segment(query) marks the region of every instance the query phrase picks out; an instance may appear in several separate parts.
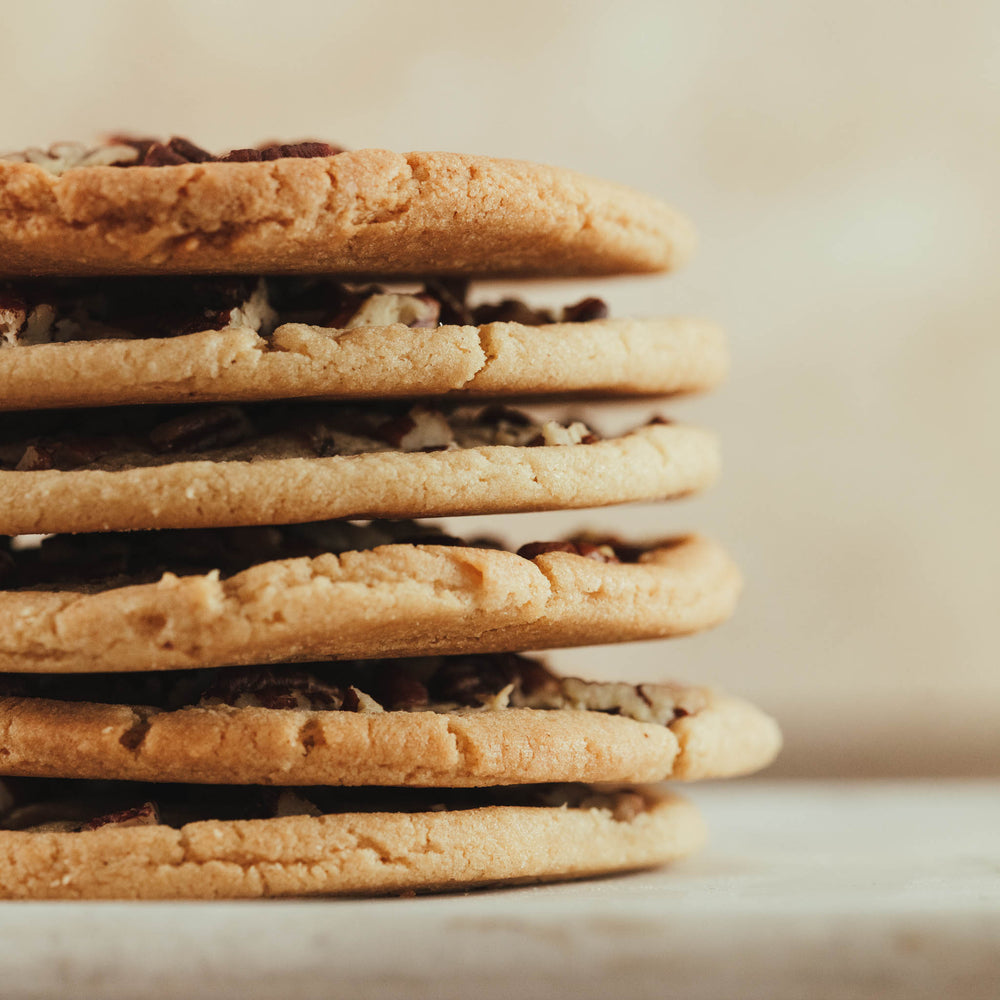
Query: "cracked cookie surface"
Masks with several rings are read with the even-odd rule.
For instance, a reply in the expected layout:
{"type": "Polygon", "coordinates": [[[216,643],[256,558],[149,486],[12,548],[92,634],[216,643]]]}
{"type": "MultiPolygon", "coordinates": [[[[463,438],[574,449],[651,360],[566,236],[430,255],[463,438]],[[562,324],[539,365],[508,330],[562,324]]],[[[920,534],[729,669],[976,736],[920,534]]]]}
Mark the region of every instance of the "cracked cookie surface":
{"type": "Polygon", "coordinates": [[[706,689],[678,685],[588,681],[551,674],[536,658],[509,655],[478,655],[342,664],[240,668],[156,676],[91,676],[69,685],[64,675],[7,680],[0,689],[0,775],[283,785],[388,785],[459,787],[566,782],[625,782],[728,777],[756,770],[771,762],[781,743],[775,722],[746,702],[706,689]]]}
{"type": "Polygon", "coordinates": [[[581,508],[686,495],[708,486],[719,472],[716,436],[698,428],[655,422],[616,438],[601,439],[580,422],[538,424],[502,407],[496,420],[459,409],[449,417],[426,405],[399,412],[380,406],[290,403],[172,409],[166,421],[156,407],[0,414],[0,534],[17,534],[209,527],[289,523],[341,518],[398,518],[581,508]]]}
{"type": "Polygon", "coordinates": [[[457,890],[484,885],[578,878],[663,864],[697,850],[705,840],[704,824],[694,807],[677,796],[640,788],[606,792],[564,785],[542,797],[503,790],[499,792],[478,790],[446,807],[454,792],[428,790],[421,807],[410,790],[363,802],[363,811],[339,811],[327,796],[319,808],[304,798],[289,808],[298,814],[265,819],[204,819],[179,826],[111,822],[80,832],[0,830],[0,897],[24,899],[112,898],[117,899],[248,898],[267,896],[354,894],[457,890]]]}
{"type": "Polygon", "coordinates": [[[659,271],[678,266],[690,253],[694,240],[691,224],[669,206],[625,187],[557,168],[509,160],[445,153],[395,153],[384,150],[361,150],[328,157],[288,158],[264,162],[196,163],[159,167],[84,166],[57,176],[32,163],[0,162],[0,276],[39,275],[275,273],[533,275],[564,276],[659,271]]]}
{"type": "Polygon", "coordinates": [[[688,633],[715,625],[730,616],[740,589],[740,575],[721,545],[694,535],[621,552],[624,559],[610,562],[565,550],[565,543],[526,555],[436,540],[435,534],[393,535],[377,528],[348,532],[340,525],[209,533],[167,534],[163,539],[169,558],[145,535],[48,541],[39,554],[0,552],[0,588],[0,614],[0,671],[21,672],[141,671],[331,658],[354,658],[550,648],[653,638],[688,633]]]}
{"type": "Polygon", "coordinates": [[[420,291],[390,293],[378,286],[359,288],[324,278],[215,278],[76,279],[0,283],[0,410],[140,403],[311,398],[341,399],[457,395],[469,396],[640,395],[702,391],[718,384],[728,370],[724,336],[715,325],[699,319],[610,319],[601,299],[585,299],[563,309],[560,316],[513,299],[473,306],[468,300],[468,281],[427,280],[420,291]]]}

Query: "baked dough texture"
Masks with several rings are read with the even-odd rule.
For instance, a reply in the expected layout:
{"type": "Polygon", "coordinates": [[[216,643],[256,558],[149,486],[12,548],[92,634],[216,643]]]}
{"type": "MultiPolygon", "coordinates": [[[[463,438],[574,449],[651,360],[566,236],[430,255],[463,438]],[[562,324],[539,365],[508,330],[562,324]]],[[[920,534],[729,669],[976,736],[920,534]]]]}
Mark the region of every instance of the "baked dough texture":
{"type": "Polygon", "coordinates": [[[774,721],[747,702],[705,691],[706,706],[663,726],[590,710],[510,708],[447,713],[394,711],[368,714],[346,712],[221,706],[164,711],[138,706],[108,705],[39,698],[0,698],[0,775],[234,784],[466,787],[551,782],[653,782],[677,776],[686,780],[729,777],[755,771],[772,762],[782,743],[774,721]]]}
{"type": "Polygon", "coordinates": [[[704,320],[678,317],[646,320],[612,319],[530,326],[513,323],[415,328],[400,325],[339,330],[289,323],[263,338],[250,328],[231,327],[168,338],[77,341],[0,349],[0,410],[179,402],[252,401],[305,398],[339,400],[451,395],[475,397],[575,395],[632,396],[704,391],[720,383],[728,370],[728,357],[721,329],[704,320]]]}
{"type": "Polygon", "coordinates": [[[383,452],[345,456],[227,461],[192,460],[114,470],[85,469],[0,472],[0,535],[297,523],[342,518],[401,518],[582,508],[681,496],[709,486],[719,471],[719,454],[715,435],[702,429],[672,424],[650,424],[626,435],[589,444],[539,447],[485,446],[435,452],[383,452]]]}
{"type": "Polygon", "coordinates": [[[158,167],[84,167],[56,176],[30,163],[0,163],[0,276],[135,274],[293,273],[568,276],[660,271],[675,267],[689,255],[695,240],[690,222],[660,201],[620,185],[556,168],[509,160],[447,153],[395,153],[383,150],[363,150],[326,157],[250,163],[213,163],[158,167]]]}
{"type": "Polygon", "coordinates": [[[694,806],[675,795],[663,795],[632,819],[617,820],[609,809],[499,806],[422,813],[374,812],[281,817],[276,819],[195,822],[184,826],[108,827],[80,833],[0,831],[0,899],[207,899],[457,890],[474,886],[577,878],[660,865],[693,852],[705,841],[704,825],[694,806]]]}
{"type": "Polygon", "coordinates": [[[369,550],[265,562],[221,581],[217,573],[182,577],[165,574],[159,582],[112,588],[94,594],[69,591],[0,591],[0,670],[8,672],[82,672],[158,670],[272,662],[538,649],[654,638],[691,632],[718,624],[732,612],[742,583],[737,569],[720,544],[700,536],[646,551],[638,563],[605,563],[567,552],[547,552],[528,560],[506,551],[450,546],[395,544],[369,550]]]}

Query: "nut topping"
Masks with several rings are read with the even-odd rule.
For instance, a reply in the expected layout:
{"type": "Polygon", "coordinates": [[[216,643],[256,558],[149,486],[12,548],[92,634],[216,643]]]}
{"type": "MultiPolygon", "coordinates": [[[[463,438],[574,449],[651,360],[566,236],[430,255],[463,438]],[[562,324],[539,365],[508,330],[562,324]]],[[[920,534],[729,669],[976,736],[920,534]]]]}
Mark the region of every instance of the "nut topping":
{"type": "Polygon", "coordinates": [[[176,455],[178,461],[211,451],[218,461],[252,461],[261,456],[277,459],[352,455],[398,450],[409,452],[496,446],[571,446],[599,440],[592,430],[578,420],[566,425],[551,420],[540,425],[521,415],[515,420],[483,420],[484,411],[471,407],[438,408],[427,404],[368,403],[361,405],[322,403],[266,403],[241,405],[143,406],[25,414],[0,414],[0,469],[17,469],[23,460],[28,464],[20,471],[32,471],[42,459],[35,455],[25,458],[28,448],[53,452],[52,467],[68,470],[101,460],[117,468],[155,465],[162,454],[176,455]]]}
{"type": "Polygon", "coordinates": [[[88,831],[110,826],[121,827],[152,826],[160,824],[159,812],[155,803],[147,801],[143,805],[115,812],[95,818],[83,824],[81,830],[88,831]]]}
{"type": "Polygon", "coordinates": [[[27,675],[10,678],[0,686],[0,697],[37,697],[65,701],[83,701],[177,710],[187,706],[210,708],[224,705],[242,709],[337,711],[367,714],[395,711],[469,712],[502,711],[508,708],[597,712],[624,716],[643,722],[664,725],[701,709],[707,702],[703,690],[666,683],[636,685],[620,682],[595,682],[555,675],[538,659],[517,654],[468,655],[261,667],[237,667],[198,671],[170,671],[153,674],[27,675]]]}
{"type": "Polygon", "coordinates": [[[268,668],[235,668],[220,672],[203,694],[199,703],[204,705],[225,704],[239,708],[256,707],[272,709],[304,709],[337,711],[345,709],[345,689],[325,682],[304,670],[285,668],[279,671],[268,668]]]}
{"type": "Polygon", "coordinates": [[[55,143],[46,150],[32,147],[23,151],[0,155],[0,161],[33,163],[56,175],[75,168],[94,166],[136,167],[159,167],[211,162],[255,162],[291,158],[331,157],[343,152],[342,148],[318,141],[306,141],[289,144],[270,143],[254,148],[237,149],[221,156],[213,155],[185,138],[173,137],[165,143],[154,139],[115,134],[103,145],[92,147],[76,142],[55,143]]]}
{"type": "Polygon", "coordinates": [[[561,317],[562,322],[571,323],[578,323],[604,319],[610,314],[605,302],[599,298],[591,297],[582,300],[575,304],[564,308],[561,317]]]}
{"type": "Polygon", "coordinates": [[[216,406],[218,407],[199,408],[156,426],[149,432],[148,439],[151,446],[156,452],[198,452],[232,445],[245,440],[253,434],[253,427],[245,410],[237,406],[216,406]]]}
{"type": "MultiPolygon", "coordinates": [[[[434,328],[441,323],[467,325],[490,322],[499,310],[518,315],[518,322],[535,324],[553,321],[551,313],[508,300],[500,306],[486,304],[474,307],[467,305],[468,283],[428,281],[421,292],[391,292],[380,286],[354,287],[323,277],[177,277],[173,276],[78,279],[28,279],[0,284],[0,348],[101,339],[161,338],[235,327],[253,330],[265,339],[286,322],[339,330],[400,324],[414,328],[434,328]]],[[[607,307],[599,300],[586,300],[564,311],[564,318],[572,310],[577,322],[606,315],[607,307]]]]}
{"type": "MultiPolygon", "coordinates": [[[[463,539],[447,535],[430,523],[407,521],[373,521],[367,524],[335,521],[288,525],[204,530],[192,529],[50,536],[36,547],[12,549],[8,540],[0,537],[0,588],[83,589],[90,591],[158,580],[165,571],[181,576],[217,572],[224,578],[259,564],[277,560],[369,549],[388,544],[452,546],[499,549],[504,546],[490,538],[463,539]]],[[[649,548],[625,544],[619,539],[595,537],[557,541],[537,541],[521,547],[516,554],[531,559],[546,552],[561,552],[609,563],[637,563],[649,548]]],[[[657,548],[678,544],[680,540],[671,539],[655,542],[657,548]]]]}
{"type": "Polygon", "coordinates": [[[428,788],[335,788],[320,786],[301,788],[256,788],[251,786],[162,784],[51,779],[20,779],[17,798],[12,803],[0,792],[0,829],[36,832],[83,832],[109,826],[165,825],[176,827],[199,820],[229,820],[323,815],[332,813],[386,811],[414,813],[499,805],[545,808],[597,809],[611,813],[616,820],[627,821],[648,808],[649,803],[640,793],[623,790],[602,791],[586,785],[562,784],[466,789],[428,788]]]}
{"type": "Polygon", "coordinates": [[[555,542],[536,542],[527,544],[518,549],[517,554],[523,558],[532,559],[539,555],[550,552],[564,552],[607,563],[617,563],[623,561],[610,543],[596,544],[581,540],[572,540],[555,542]]]}

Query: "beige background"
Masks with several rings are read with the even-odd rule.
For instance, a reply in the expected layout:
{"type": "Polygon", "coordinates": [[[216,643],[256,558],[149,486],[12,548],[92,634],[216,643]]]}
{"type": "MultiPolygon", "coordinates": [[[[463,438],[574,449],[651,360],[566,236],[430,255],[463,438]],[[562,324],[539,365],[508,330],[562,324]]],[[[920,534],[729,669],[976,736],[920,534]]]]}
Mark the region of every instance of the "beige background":
{"type": "MultiPolygon", "coordinates": [[[[600,288],[618,313],[700,312],[723,321],[730,330],[737,368],[728,387],[716,396],[669,406],[670,412],[717,426],[724,434],[728,473],[710,497],[677,505],[602,512],[586,520],[648,532],[684,527],[707,528],[727,541],[745,568],[749,586],[738,618],[718,632],[679,642],[558,654],[563,668],[714,680],[754,697],[780,716],[789,738],[780,773],[994,773],[1000,770],[1000,682],[995,631],[998,592],[997,459],[1000,294],[996,280],[1000,111],[1000,5],[988,1],[946,5],[908,2],[578,3],[114,2],[0,3],[0,146],[15,148],[117,129],[183,134],[219,150],[272,137],[321,137],[349,145],[482,152],[554,162],[631,183],[673,201],[696,218],[704,239],[697,260],[677,277],[606,282],[600,288]]],[[[527,541],[570,517],[545,515],[516,521],[511,532],[527,541]]],[[[583,295],[574,287],[531,289],[539,302],[583,295]]]]}

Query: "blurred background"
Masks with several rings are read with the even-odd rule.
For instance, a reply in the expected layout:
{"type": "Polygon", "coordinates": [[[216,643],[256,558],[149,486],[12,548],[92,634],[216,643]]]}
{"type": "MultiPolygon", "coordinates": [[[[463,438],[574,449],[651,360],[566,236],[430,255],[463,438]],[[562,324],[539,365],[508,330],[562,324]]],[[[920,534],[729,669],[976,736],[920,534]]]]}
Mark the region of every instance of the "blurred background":
{"type": "MultiPolygon", "coordinates": [[[[397,2],[156,0],[0,3],[0,147],[15,149],[120,130],[159,135],[181,134],[217,152],[271,138],[320,138],[350,146],[464,151],[550,162],[629,183],[676,204],[696,220],[702,237],[698,257],[676,276],[530,286],[527,299],[557,305],[600,293],[618,314],[702,313],[726,324],[734,353],[734,376],[717,395],[663,404],[663,412],[718,428],[725,444],[725,478],[708,496],[675,504],[506,520],[517,542],[543,537],[568,525],[622,526],[643,536],[695,527],[721,537],[744,567],[748,586],[736,619],[714,632],[683,640],[558,653],[554,661],[566,672],[715,682],[757,701],[780,717],[788,747],[771,775],[995,774],[1000,771],[1000,667],[997,654],[1000,359],[999,315],[1000,5],[984,0],[948,5],[887,0],[696,2],[397,2]]],[[[608,428],[629,423],[623,411],[590,414],[608,428]]]]}

